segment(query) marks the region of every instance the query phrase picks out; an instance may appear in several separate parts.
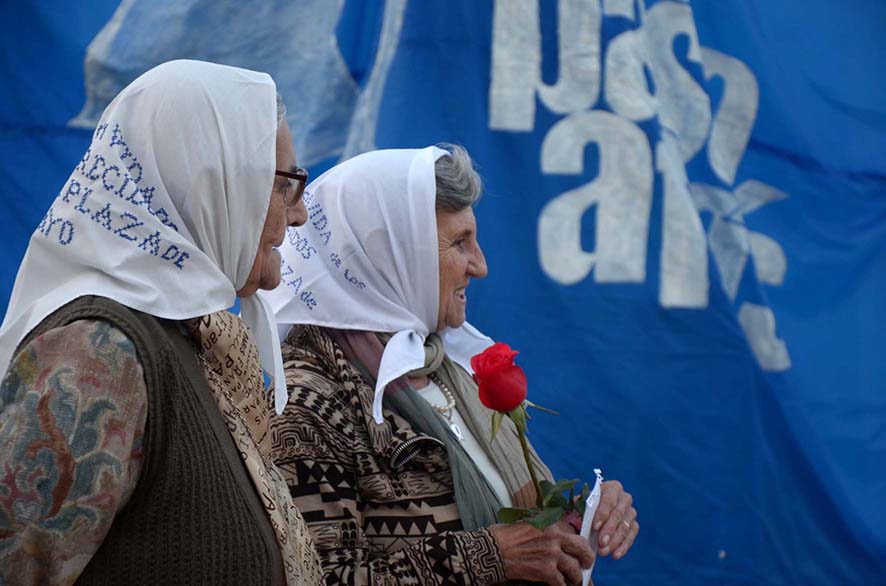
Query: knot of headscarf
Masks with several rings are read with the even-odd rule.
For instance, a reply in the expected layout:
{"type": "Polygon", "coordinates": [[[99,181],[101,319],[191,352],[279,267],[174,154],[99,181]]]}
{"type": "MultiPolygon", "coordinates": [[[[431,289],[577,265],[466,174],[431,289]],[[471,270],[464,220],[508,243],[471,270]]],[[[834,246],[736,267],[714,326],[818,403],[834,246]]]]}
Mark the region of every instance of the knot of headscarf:
{"type": "MultiPolygon", "coordinates": [[[[424,363],[422,367],[410,371],[405,375],[408,377],[423,377],[428,376],[438,370],[442,363],[445,357],[445,352],[442,338],[437,333],[431,333],[426,338],[424,342],[424,363]]],[[[381,333],[378,336],[383,345],[386,345],[393,335],[386,333],[381,333]]]]}

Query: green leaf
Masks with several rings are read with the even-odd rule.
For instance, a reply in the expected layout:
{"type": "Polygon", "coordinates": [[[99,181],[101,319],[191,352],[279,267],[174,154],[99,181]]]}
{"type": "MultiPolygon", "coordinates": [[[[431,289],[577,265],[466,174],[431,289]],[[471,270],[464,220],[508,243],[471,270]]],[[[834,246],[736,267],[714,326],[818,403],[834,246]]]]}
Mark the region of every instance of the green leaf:
{"type": "Polygon", "coordinates": [[[532,402],[528,400],[523,401],[529,406],[542,411],[556,415],[560,415],[559,413],[553,410],[543,407],[532,402]]]}
{"type": "Polygon", "coordinates": [[[549,494],[555,485],[548,480],[544,479],[539,482],[539,486],[543,497],[549,494]]]}
{"type": "Polygon", "coordinates": [[[509,412],[508,411],[508,416],[513,420],[517,428],[525,431],[527,427],[526,422],[526,412],[525,408],[521,403],[521,405],[509,412]]]}
{"type": "Polygon", "coordinates": [[[559,507],[565,509],[569,506],[566,499],[562,494],[554,493],[549,495],[544,499],[543,504],[546,507],[559,507]]]}
{"type": "Polygon", "coordinates": [[[560,506],[569,509],[569,502],[563,497],[562,492],[573,487],[579,480],[562,480],[554,484],[546,480],[539,481],[542,497],[542,502],[543,506],[560,506]]]}
{"type": "Polygon", "coordinates": [[[562,517],[565,512],[562,507],[543,508],[540,512],[525,518],[527,522],[539,530],[543,530],[557,521],[562,517]]]}
{"type": "Polygon", "coordinates": [[[590,493],[590,490],[587,483],[584,483],[581,493],[577,502],[576,503],[576,510],[580,515],[584,515],[585,510],[586,506],[586,501],[590,493]]]}
{"type": "Polygon", "coordinates": [[[504,414],[496,411],[492,413],[492,432],[490,441],[494,440],[495,437],[499,429],[504,416],[504,414]]]}
{"type": "Polygon", "coordinates": [[[517,522],[532,514],[533,510],[522,508],[503,508],[498,511],[497,518],[503,523],[508,524],[512,524],[517,522]]]}
{"type": "Polygon", "coordinates": [[[560,480],[552,487],[552,491],[557,493],[561,493],[566,490],[571,488],[578,483],[578,479],[574,479],[570,480],[560,480]]]}

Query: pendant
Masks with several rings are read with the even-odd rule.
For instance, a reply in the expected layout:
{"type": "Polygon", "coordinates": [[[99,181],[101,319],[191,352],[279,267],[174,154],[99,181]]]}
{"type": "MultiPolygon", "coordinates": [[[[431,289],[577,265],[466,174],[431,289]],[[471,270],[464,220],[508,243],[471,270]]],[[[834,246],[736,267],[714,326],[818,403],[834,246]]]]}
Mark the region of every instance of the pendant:
{"type": "Polygon", "coordinates": [[[464,441],[464,437],[457,423],[453,422],[450,422],[449,425],[453,433],[460,441],[464,441]]]}

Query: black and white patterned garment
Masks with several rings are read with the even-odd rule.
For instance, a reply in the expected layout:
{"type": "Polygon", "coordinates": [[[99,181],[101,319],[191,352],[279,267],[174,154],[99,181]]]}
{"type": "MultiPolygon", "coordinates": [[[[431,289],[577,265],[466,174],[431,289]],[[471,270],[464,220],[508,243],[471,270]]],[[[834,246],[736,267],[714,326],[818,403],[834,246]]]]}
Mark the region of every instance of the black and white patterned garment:
{"type": "Polygon", "coordinates": [[[504,565],[495,541],[488,530],[463,531],[453,493],[451,473],[443,446],[435,439],[415,433],[403,419],[385,410],[383,424],[376,424],[372,417],[373,390],[320,327],[304,326],[296,328],[282,348],[290,399],[282,416],[271,418],[273,458],[286,479],[294,501],[312,533],[327,584],[419,585],[432,584],[484,585],[504,582],[504,565]]]}

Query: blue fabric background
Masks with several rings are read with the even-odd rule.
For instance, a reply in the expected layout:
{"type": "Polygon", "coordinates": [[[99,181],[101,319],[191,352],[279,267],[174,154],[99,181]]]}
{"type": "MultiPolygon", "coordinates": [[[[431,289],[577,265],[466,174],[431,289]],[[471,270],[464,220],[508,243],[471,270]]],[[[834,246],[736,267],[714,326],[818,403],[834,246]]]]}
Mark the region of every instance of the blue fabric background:
{"type": "MultiPolygon", "coordinates": [[[[171,57],[203,58],[267,71],[275,77],[288,104],[299,158],[316,175],[340,158],[371,148],[418,147],[441,141],[463,143],[476,159],[488,189],[476,213],[491,275],[469,287],[469,319],[488,334],[520,350],[532,400],[562,412],[560,418],[540,413],[532,419],[531,438],[559,477],[592,478],[596,466],[633,492],[642,530],[632,553],[623,562],[600,561],[594,574],[598,584],[886,584],[886,110],[886,6],[878,0],[769,2],[764,0],[555,2],[391,1],[212,2],[208,0],[123,2],[116,33],[97,39],[117,8],[117,2],[12,1],[0,6],[3,84],[0,88],[0,296],[4,308],[29,237],[88,144],[93,121],[112,95],[142,71],[171,57]],[[586,107],[552,108],[550,94],[529,89],[534,112],[523,130],[492,123],[514,105],[492,104],[496,71],[496,17],[508,35],[506,7],[517,5],[541,33],[537,43],[527,39],[497,64],[523,72],[511,80],[525,90],[534,45],[540,57],[538,87],[557,84],[566,55],[584,55],[597,65],[575,75],[598,76],[600,92],[586,107]],[[707,73],[711,50],[743,63],[758,87],[749,128],[732,176],[714,168],[713,122],[740,83],[707,73]],[[581,241],[552,249],[555,266],[597,250],[595,267],[570,284],[540,259],[564,226],[540,236],[541,215],[562,193],[604,180],[608,160],[614,160],[615,188],[599,191],[600,204],[571,207],[581,241]],[[557,143],[552,129],[591,110],[639,138],[649,162],[610,150],[623,139],[607,135],[572,148],[581,168],[569,171],[562,155],[542,165],[544,139],[557,143]],[[630,33],[641,39],[650,60],[640,71],[656,112],[628,120],[618,88],[607,94],[606,81],[620,71],[604,61],[630,33]],[[641,278],[606,277],[604,246],[628,233],[641,236],[641,278]],[[603,211],[637,196],[623,182],[644,175],[652,180],[644,230],[630,232],[625,214],[608,225],[603,211]],[[562,46],[568,7],[598,15],[600,35],[562,46]],[[703,239],[699,265],[697,240],[682,248],[667,245],[673,205],[692,211],[688,231],[703,239]],[[747,180],[778,196],[741,215],[747,180]],[[680,154],[701,119],[700,148],[683,161],[680,154]],[[686,302],[663,299],[670,289],[702,295],[686,302]],[[719,194],[721,208],[706,208],[698,192],[719,194]],[[662,143],[679,145],[665,174],[662,143]],[[773,321],[743,322],[743,307],[773,321]],[[689,273],[668,273],[684,259],[689,273]],[[677,21],[684,32],[659,34],[677,21]]],[[[738,128],[749,120],[736,114],[721,127],[738,128]]]]}

